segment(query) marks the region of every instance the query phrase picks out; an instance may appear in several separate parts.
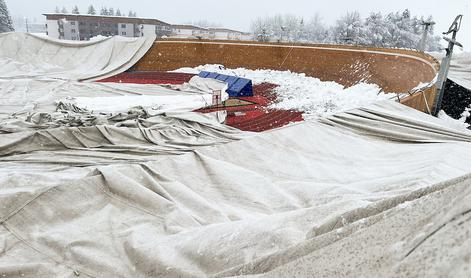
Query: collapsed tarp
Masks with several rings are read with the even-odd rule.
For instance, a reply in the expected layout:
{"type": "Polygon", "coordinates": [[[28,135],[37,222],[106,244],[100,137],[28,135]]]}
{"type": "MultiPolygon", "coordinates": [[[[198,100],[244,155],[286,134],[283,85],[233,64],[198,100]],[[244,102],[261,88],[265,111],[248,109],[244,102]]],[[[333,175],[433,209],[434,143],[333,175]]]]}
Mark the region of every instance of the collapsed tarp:
{"type": "MultiPolygon", "coordinates": [[[[454,53],[451,61],[449,73],[448,78],[459,85],[466,88],[466,89],[471,90],[471,52],[464,52],[460,53],[454,53]]],[[[441,61],[444,55],[445,54],[439,53],[430,53],[434,56],[441,61]]]]}
{"type": "Polygon", "coordinates": [[[0,37],[0,78],[31,78],[46,77],[67,80],[97,80],[112,76],[127,70],[143,57],[155,41],[155,36],[132,38],[127,38],[118,36],[108,37],[88,42],[57,40],[45,36],[41,36],[28,33],[2,33],[0,37]]]}
{"type": "Polygon", "coordinates": [[[195,77],[188,83],[180,86],[166,87],[148,84],[94,83],[90,81],[108,77],[127,70],[144,55],[153,44],[155,37],[127,38],[116,36],[90,42],[71,42],[56,40],[25,33],[6,33],[0,35],[0,131],[11,130],[11,127],[5,127],[5,120],[12,121],[21,121],[35,113],[53,113],[59,101],[74,104],[80,108],[108,113],[117,112],[125,112],[135,106],[141,106],[152,110],[151,114],[157,114],[172,111],[189,111],[211,105],[213,90],[222,90],[222,100],[227,99],[227,84],[213,80],[195,77]]]}
{"type": "MultiPolygon", "coordinates": [[[[184,277],[266,273],[316,250],[326,252],[312,260],[317,264],[328,259],[326,275],[356,271],[365,276],[375,276],[382,267],[388,267],[389,257],[378,256],[384,252],[368,244],[375,231],[381,231],[378,236],[388,234],[387,228],[393,230],[390,238],[384,237],[382,246],[394,248],[386,254],[407,255],[419,243],[428,241],[435,228],[446,225],[446,220],[466,207],[458,200],[470,196],[457,181],[449,180],[470,172],[471,132],[446,127],[438,120],[394,102],[389,101],[344,113],[321,122],[307,122],[259,134],[231,143],[202,147],[196,145],[181,155],[158,154],[143,156],[138,153],[144,148],[152,150],[147,141],[130,136],[128,128],[100,126],[69,130],[53,129],[40,133],[23,133],[3,135],[0,187],[0,273],[10,276],[148,277],[153,276],[184,277]],[[416,217],[407,223],[419,223],[407,229],[395,212],[404,210],[413,205],[416,217]],[[356,259],[359,264],[349,264],[345,258],[338,258],[339,243],[350,241],[342,253],[356,259]],[[101,151],[114,153],[119,163],[111,165],[112,155],[102,167],[101,151]],[[105,144],[96,145],[97,128],[107,140],[105,144]],[[451,190],[450,198],[442,198],[444,190],[451,190]],[[361,250],[368,247],[374,252],[367,255],[361,250]],[[421,205],[424,198],[431,200],[428,205],[421,205]],[[128,141],[137,151],[126,148],[128,141]],[[82,156],[70,153],[84,150],[82,156]],[[368,269],[357,267],[368,262],[368,269]],[[53,138],[58,138],[58,144],[51,144],[53,138]],[[61,136],[75,138],[63,141],[61,136]],[[375,229],[374,223],[384,223],[375,229]],[[128,162],[120,158],[126,154],[128,162]],[[393,140],[386,139],[392,132],[393,140]]],[[[447,259],[447,266],[437,262],[425,265],[429,271],[442,270],[449,266],[465,272],[462,258],[470,255],[470,248],[451,249],[447,243],[435,242],[434,249],[447,259]]],[[[441,234],[443,241],[453,240],[471,228],[469,221],[459,226],[463,233],[441,234]]],[[[237,133],[221,129],[216,136],[237,141],[237,133]]],[[[206,125],[206,130],[192,123],[193,130],[206,134],[217,127],[216,123],[206,125]]],[[[169,142],[178,141],[184,131],[166,132],[169,142]]],[[[410,269],[412,274],[424,268],[410,269]]]]}

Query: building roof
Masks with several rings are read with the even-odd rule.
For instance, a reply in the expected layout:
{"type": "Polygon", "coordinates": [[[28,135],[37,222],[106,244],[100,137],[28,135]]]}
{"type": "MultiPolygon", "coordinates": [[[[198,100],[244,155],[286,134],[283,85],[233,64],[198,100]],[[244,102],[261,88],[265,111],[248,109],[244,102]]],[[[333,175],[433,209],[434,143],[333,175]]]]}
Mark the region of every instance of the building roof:
{"type": "Polygon", "coordinates": [[[45,13],[46,19],[51,20],[58,20],[62,19],[80,21],[80,20],[97,21],[107,23],[117,23],[115,24],[122,23],[142,24],[161,25],[166,25],[170,26],[170,24],[156,19],[144,18],[138,18],[122,16],[95,15],[83,14],[73,14],[51,13],[45,13]]]}
{"type": "Polygon", "coordinates": [[[208,31],[208,28],[205,28],[197,26],[186,24],[174,24],[170,27],[177,29],[184,29],[197,30],[201,30],[208,31]]]}
{"type": "Polygon", "coordinates": [[[228,32],[244,34],[250,34],[248,33],[236,30],[225,28],[213,27],[209,27],[211,28],[207,28],[211,31],[218,32],[228,32]]]}

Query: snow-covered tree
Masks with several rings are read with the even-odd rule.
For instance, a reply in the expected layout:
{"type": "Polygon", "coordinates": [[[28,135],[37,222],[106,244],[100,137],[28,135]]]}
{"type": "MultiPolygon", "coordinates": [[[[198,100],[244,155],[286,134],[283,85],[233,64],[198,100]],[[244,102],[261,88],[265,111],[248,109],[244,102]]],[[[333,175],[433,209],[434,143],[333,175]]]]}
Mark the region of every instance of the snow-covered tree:
{"type": "Polygon", "coordinates": [[[318,43],[322,43],[329,42],[328,33],[328,31],[325,25],[323,24],[322,19],[319,14],[315,14],[307,23],[304,29],[307,39],[307,41],[318,43]]]}
{"type": "Polygon", "coordinates": [[[360,44],[364,44],[364,31],[363,29],[364,25],[359,13],[357,11],[353,12],[349,12],[336,21],[336,23],[332,31],[333,31],[334,41],[337,43],[360,44]]]}
{"type": "Polygon", "coordinates": [[[109,13],[107,8],[106,7],[102,7],[100,11],[100,15],[108,15],[109,13]]]}
{"type": "Polygon", "coordinates": [[[4,0],[0,0],[0,33],[14,31],[12,19],[11,18],[8,9],[4,0]]]}
{"type": "Polygon", "coordinates": [[[74,6],[73,10],[72,8],[72,14],[80,14],[79,8],[77,6],[74,6]]]}
{"type": "Polygon", "coordinates": [[[61,11],[62,14],[67,14],[68,12],[66,8],[64,6],[61,11]]]}
{"type": "Polygon", "coordinates": [[[60,13],[60,10],[58,6],[56,6],[54,11],[56,14],[60,13]]]}
{"type": "Polygon", "coordinates": [[[87,14],[94,15],[96,14],[96,11],[93,5],[91,5],[88,7],[87,14]]]}
{"type": "Polygon", "coordinates": [[[129,11],[128,16],[129,17],[137,17],[137,13],[132,11],[133,10],[129,11]]]}
{"type": "Polygon", "coordinates": [[[363,41],[365,45],[369,45],[379,47],[384,47],[388,46],[387,38],[389,37],[388,31],[388,27],[385,20],[384,21],[383,15],[379,12],[375,13],[372,13],[365,19],[364,24],[363,34],[364,36],[363,41]]]}
{"type": "MultiPolygon", "coordinates": [[[[333,27],[327,27],[323,24],[319,15],[316,15],[307,22],[302,18],[290,15],[278,15],[258,18],[252,22],[251,29],[254,35],[254,39],[261,41],[305,41],[319,43],[343,43],[364,45],[380,47],[389,47],[416,48],[424,32],[423,19],[416,16],[412,16],[409,10],[391,13],[384,15],[379,12],[372,13],[363,20],[358,12],[354,12],[348,13],[337,20],[333,27]]],[[[440,38],[433,35],[433,28],[430,28],[427,43],[427,50],[438,50],[440,38]]],[[[431,16],[426,21],[432,21],[431,16]]]]}
{"type": "Polygon", "coordinates": [[[122,16],[120,9],[118,8],[116,11],[115,15],[118,16],[122,16]]]}
{"type": "Polygon", "coordinates": [[[115,15],[114,7],[113,9],[112,7],[108,9],[108,15],[113,16],[115,15]]]}
{"type": "Polygon", "coordinates": [[[305,27],[306,27],[304,19],[296,16],[287,14],[288,15],[277,15],[270,17],[263,18],[259,18],[252,22],[251,26],[254,36],[257,40],[264,41],[297,41],[306,40],[307,35],[306,34],[305,27]]]}
{"type": "Polygon", "coordinates": [[[267,32],[267,27],[264,20],[263,19],[259,17],[251,23],[251,29],[255,40],[263,42],[268,42],[270,39],[270,37],[267,32]]]}

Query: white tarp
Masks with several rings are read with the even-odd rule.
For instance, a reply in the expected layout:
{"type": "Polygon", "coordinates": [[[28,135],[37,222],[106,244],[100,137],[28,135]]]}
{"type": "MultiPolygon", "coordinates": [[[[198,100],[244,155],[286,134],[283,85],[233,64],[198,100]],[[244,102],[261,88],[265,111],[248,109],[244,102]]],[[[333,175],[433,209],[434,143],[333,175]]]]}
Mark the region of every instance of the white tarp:
{"type": "MultiPolygon", "coordinates": [[[[452,59],[450,66],[450,70],[449,73],[448,78],[457,84],[471,90],[471,52],[463,52],[459,53],[454,53],[452,59]]],[[[434,56],[441,61],[444,55],[441,53],[433,53],[434,56]]]]}
{"type": "Polygon", "coordinates": [[[144,56],[154,42],[155,37],[126,38],[117,36],[90,42],[79,42],[55,40],[26,33],[6,33],[0,35],[0,104],[2,108],[0,112],[0,130],[4,129],[1,125],[2,120],[8,118],[26,117],[30,114],[40,112],[50,113],[55,109],[58,101],[73,103],[79,107],[91,110],[98,110],[102,112],[125,112],[134,106],[142,106],[150,109],[155,114],[173,111],[189,111],[211,105],[213,90],[222,90],[222,100],[227,99],[227,84],[214,80],[195,77],[188,84],[166,87],[150,84],[98,83],[90,81],[105,78],[122,72],[128,69],[144,56]]]}
{"type": "MultiPolygon", "coordinates": [[[[471,172],[471,131],[447,127],[444,122],[394,102],[387,101],[323,118],[259,134],[245,133],[219,123],[221,114],[209,114],[158,112],[160,107],[135,107],[127,111],[107,111],[105,106],[87,107],[91,97],[148,96],[155,92],[189,96],[204,94],[207,84],[193,83],[197,90],[183,86],[180,92],[157,86],[106,84],[76,81],[89,76],[86,69],[67,68],[64,74],[42,65],[56,59],[48,60],[25,49],[18,52],[31,54],[31,63],[22,57],[11,58],[13,51],[0,49],[0,62],[8,66],[13,75],[1,70],[0,121],[0,277],[195,277],[263,274],[276,276],[314,275],[308,267],[314,265],[325,276],[357,274],[361,276],[394,275],[396,268],[406,275],[446,273],[452,269],[456,275],[469,276],[470,235],[468,178],[450,180],[471,172]]],[[[71,46],[54,48],[63,43],[49,41],[38,48],[38,53],[52,47],[59,53],[81,51],[71,46]]],[[[100,69],[90,62],[90,72],[101,76],[100,69]]],[[[99,54],[110,58],[113,52],[108,48],[99,54]]],[[[8,35],[29,41],[29,35],[8,35]]]]}
{"type": "MultiPolygon", "coordinates": [[[[53,276],[72,277],[78,274],[82,277],[185,277],[263,273],[308,254],[314,247],[302,248],[303,244],[315,241],[316,246],[329,246],[337,233],[346,240],[357,239],[356,234],[373,218],[387,224],[394,211],[429,195],[446,187],[438,184],[471,172],[469,161],[471,153],[471,132],[445,127],[441,121],[391,101],[387,101],[330,117],[323,122],[306,122],[240,139],[241,134],[212,122],[203,129],[193,117],[187,117],[172,133],[173,124],[166,125],[166,132],[158,136],[149,132],[155,123],[166,122],[165,118],[147,123],[139,128],[100,126],[83,128],[61,128],[32,133],[24,132],[2,135],[2,152],[0,190],[0,272],[10,277],[21,276],[49,277],[53,276]],[[179,126],[185,127],[202,135],[212,134],[214,142],[227,138],[226,143],[203,147],[191,142],[200,138],[186,133],[179,126]],[[182,139],[189,148],[183,154],[159,153],[156,148],[166,147],[175,148],[182,139]],[[160,138],[152,148],[149,138],[160,138]],[[343,234],[340,227],[348,227],[343,234]]],[[[385,240],[386,246],[392,246],[405,253],[422,236],[412,228],[394,231],[394,240],[405,238],[403,245],[385,240]]],[[[453,253],[437,242],[435,249],[443,252],[452,266],[463,267],[459,257],[470,254],[469,248],[453,253]]],[[[441,224],[429,222],[443,202],[438,202],[438,209],[416,211],[422,215],[420,223],[424,229],[441,224]]],[[[369,258],[361,249],[368,238],[362,239],[349,249],[358,261],[369,258]]],[[[346,263],[335,266],[340,273],[357,270],[357,266],[346,263]]],[[[375,266],[385,262],[378,256],[378,262],[360,274],[365,276],[377,274],[375,266]]],[[[336,248],[326,255],[333,268],[337,254],[336,248]]],[[[442,269],[443,265],[437,262],[428,269],[442,269]]],[[[471,229],[467,222],[462,228],[471,229]]]]}
{"type": "Polygon", "coordinates": [[[142,58],[155,41],[155,36],[134,38],[127,38],[118,36],[108,37],[98,40],[86,42],[59,40],[27,33],[2,33],[0,37],[0,61],[2,65],[0,72],[0,78],[32,78],[45,77],[66,80],[92,80],[103,79],[125,71],[142,58]]]}

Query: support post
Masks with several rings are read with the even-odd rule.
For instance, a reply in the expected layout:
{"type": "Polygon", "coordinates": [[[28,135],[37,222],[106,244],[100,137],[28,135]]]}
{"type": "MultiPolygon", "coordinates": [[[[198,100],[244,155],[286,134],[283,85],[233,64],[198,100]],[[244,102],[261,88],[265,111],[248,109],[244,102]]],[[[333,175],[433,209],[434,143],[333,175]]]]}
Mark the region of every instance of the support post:
{"type": "Polygon", "coordinates": [[[437,89],[437,93],[435,97],[433,113],[431,113],[435,116],[437,116],[441,108],[442,101],[445,90],[445,83],[447,79],[448,74],[454,47],[456,45],[463,47],[460,43],[456,41],[456,35],[459,30],[461,25],[462,15],[458,15],[450,27],[448,31],[443,33],[444,35],[453,34],[451,39],[447,37],[442,37],[448,42],[448,46],[446,49],[446,56],[442,59],[436,85],[437,89]]]}
{"type": "Polygon", "coordinates": [[[426,48],[426,45],[429,31],[431,27],[432,26],[436,23],[432,21],[422,21],[421,25],[425,26],[424,27],[424,30],[421,41],[420,42],[419,47],[418,49],[423,52],[425,52],[426,48]]]}

